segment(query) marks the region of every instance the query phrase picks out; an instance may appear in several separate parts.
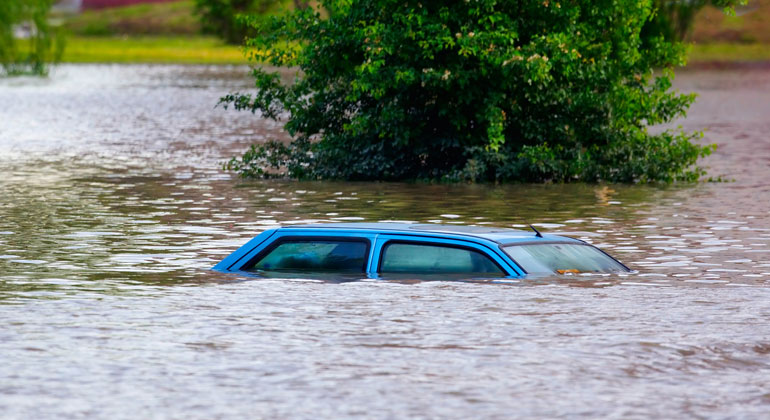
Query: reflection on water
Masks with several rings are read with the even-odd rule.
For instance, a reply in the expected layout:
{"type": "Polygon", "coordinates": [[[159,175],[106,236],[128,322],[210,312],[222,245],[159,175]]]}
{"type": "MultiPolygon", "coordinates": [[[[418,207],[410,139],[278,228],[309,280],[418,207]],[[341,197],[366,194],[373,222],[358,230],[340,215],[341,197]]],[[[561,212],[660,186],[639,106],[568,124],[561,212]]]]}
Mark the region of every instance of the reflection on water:
{"type": "Polygon", "coordinates": [[[219,170],[219,164],[255,139],[283,138],[280,125],[213,107],[222,92],[250,88],[243,68],[176,66],[63,66],[49,80],[13,79],[0,81],[0,318],[6,327],[0,330],[0,405],[6,418],[57,417],[314,417],[696,417],[756,417],[770,408],[766,386],[770,349],[770,182],[767,177],[770,158],[770,74],[765,70],[684,73],[677,82],[682,90],[698,89],[702,96],[683,125],[688,129],[709,129],[706,139],[720,143],[720,150],[707,162],[713,174],[734,178],[735,182],[689,186],[523,185],[492,186],[268,181],[240,181],[219,170]],[[291,223],[385,220],[523,227],[530,223],[545,231],[578,237],[603,248],[635,270],[638,274],[457,281],[322,279],[256,279],[211,272],[209,267],[262,230],[291,223]]]}

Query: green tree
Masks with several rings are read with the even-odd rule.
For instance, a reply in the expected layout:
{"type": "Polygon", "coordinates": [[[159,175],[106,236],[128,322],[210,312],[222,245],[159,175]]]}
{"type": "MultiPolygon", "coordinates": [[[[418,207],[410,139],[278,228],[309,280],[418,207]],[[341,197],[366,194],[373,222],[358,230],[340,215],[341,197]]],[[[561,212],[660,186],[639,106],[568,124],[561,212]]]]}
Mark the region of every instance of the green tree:
{"type": "Polygon", "coordinates": [[[47,73],[47,64],[56,61],[62,52],[63,44],[61,36],[48,22],[48,13],[54,0],[1,0],[0,5],[0,64],[5,75],[27,74],[38,74],[42,75],[47,73]],[[28,40],[17,39],[17,32],[28,32],[28,40]],[[28,42],[27,46],[19,45],[24,42],[28,42]]]}
{"type": "Polygon", "coordinates": [[[487,181],[592,181],[635,182],[696,180],[704,173],[694,163],[714,149],[691,142],[700,134],[671,130],[652,135],[647,127],[682,117],[695,96],[671,92],[672,67],[684,63],[685,47],[659,34],[648,34],[643,43],[641,32],[655,12],[652,1],[624,0],[525,1],[473,0],[322,0],[324,13],[309,8],[265,22],[252,19],[263,34],[247,41],[256,62],[299,69],[295,83],[284,84],[277,73],[264,66],[254,69],[257,93],[235,93],[222,98],[223,104],[284,122],[294,141],[287,145],[276,142],[253,146],[242,158],[231,160],[226,166],[246,176],[263,176],[280,172],[299,178],[374,179],[433,179],[487,181]]]}

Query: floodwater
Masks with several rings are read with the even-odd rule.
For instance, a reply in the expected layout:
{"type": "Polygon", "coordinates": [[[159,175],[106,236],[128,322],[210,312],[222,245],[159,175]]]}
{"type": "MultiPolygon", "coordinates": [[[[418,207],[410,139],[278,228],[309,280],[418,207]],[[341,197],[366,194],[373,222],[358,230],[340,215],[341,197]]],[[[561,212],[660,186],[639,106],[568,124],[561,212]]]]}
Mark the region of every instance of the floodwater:
{"type": "Polygon", "coordinates": [[[19,78],[0,81],[0,414],[3,419],[55,418],[158,419],[283,418],[763,418],[770,408],[770,67],[703,70],[680,73],[676,87],[702,95],[682,125],[688,129],[708,129],[704,140],[719,143],[719,150],[704,162],[713,174],[733,181],[677,186],[555,185],[490,186],[266,181],[242,181],[220,170],[221,163],[254,141],[285,136],[277,124],[214,107],[220,94],[250,87],[244,68],[177,66],[61,66],[46,80],[19,78]],[[522,227],[531,222],[545,231],[570,234],[597,244],[640,272],[629,276],[572,277],[493,283],[378,281],[338,282],[290,279],[257,280],[210,272],[210,266],[265,228],[298,222],[398,220],[522,227]]]}

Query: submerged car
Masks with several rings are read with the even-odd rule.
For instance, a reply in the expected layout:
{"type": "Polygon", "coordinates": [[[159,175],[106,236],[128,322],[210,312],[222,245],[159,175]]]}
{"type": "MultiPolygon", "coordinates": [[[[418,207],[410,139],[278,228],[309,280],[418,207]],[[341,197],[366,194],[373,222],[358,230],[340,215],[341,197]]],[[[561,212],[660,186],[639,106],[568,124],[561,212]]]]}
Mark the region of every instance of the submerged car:
{"type": "Polygon", "coordinates": [[[239,272],[271,277],[289,273],[357,275],[372,278],[384,278],[408,275],[426,276],[439,275],[458,275],[469,278],[505,277],[518,278],[534,274],[620,273],[630,272],[629,268],[599,249],[581,240],[552,234],[542,234],[533,228],[533,232],[501,228],[453,225],[385,223],[330,223],[321,224],[293,225],[265,231],[241,247],[215,266],[215,270],[226,272],[239,272]]]}

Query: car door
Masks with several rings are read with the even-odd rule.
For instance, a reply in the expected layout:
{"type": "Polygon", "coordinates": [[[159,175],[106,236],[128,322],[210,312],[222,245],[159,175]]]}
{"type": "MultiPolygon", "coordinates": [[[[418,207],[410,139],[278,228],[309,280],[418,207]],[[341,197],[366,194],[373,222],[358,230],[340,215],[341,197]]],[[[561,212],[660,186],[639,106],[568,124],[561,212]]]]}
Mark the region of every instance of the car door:
{"type": "Polygon", "coordinates": [[[478,241],[427,236],[419,236],[392,234],[382,234],[377,236],[373,249],[369,276],[375,278],[387,278],[392,276],[413,275],[418,277],[447,275],[472,278],[481,277],[519,277],[523,274],[510,265],[497,251],[497,247],[478,241]]]}

